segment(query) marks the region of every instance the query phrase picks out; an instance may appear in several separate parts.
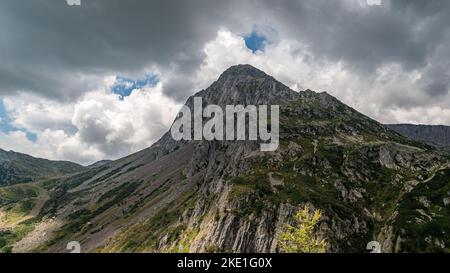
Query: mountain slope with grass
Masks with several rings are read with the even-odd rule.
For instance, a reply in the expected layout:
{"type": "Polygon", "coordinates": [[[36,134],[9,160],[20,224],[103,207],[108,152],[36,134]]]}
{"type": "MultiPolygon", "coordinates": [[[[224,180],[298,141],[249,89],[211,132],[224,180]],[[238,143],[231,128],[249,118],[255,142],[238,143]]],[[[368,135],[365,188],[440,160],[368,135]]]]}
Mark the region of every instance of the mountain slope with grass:
{"type": "Polygon", "coordinates": [[[368,241],[379,240],[384,252],[447,252],[450,247],[447,234],[449,229],[450,179],[449,158],[427,145],[406,138],[349,107],[327,93],[317,93],[310,90],[295,92],[265,73],[249,65],[238,65],[228,69],[211,86],[189,98],[185,104],[192,109],[194,96],[202,97],[204,104],[230,105],[280,105],[280,146],[275,152],[260,152],[259,141],[174,141],[169,132],[148,149],[73,176],[40,181],[34,184],[49,195],[36,216],[26,220],[27,232],[16,230],[22,223],[11,229],[16,237],[1,235],[11,251],[64,252],[68,241],[80,241],[83,252],[280,252],[278,239],[286,223],[293,223],[295,212],[306,205],[322,211],[316,236],[327,240],[327,252],[364,252],[368,241]],[[48,230],[45,237],[36,236],[44,230],[48,230]]]}
{"type": "Polygon", "coordinates": [[[86,169],[82,166],[75,163],[64,161],[53,161],[45,159],[37,158],[24,154],[11,151],[5,151],[0,148],[0,186],[23,183],[34,182],[43,178],[58,176],[80,172],[86,169]]]}

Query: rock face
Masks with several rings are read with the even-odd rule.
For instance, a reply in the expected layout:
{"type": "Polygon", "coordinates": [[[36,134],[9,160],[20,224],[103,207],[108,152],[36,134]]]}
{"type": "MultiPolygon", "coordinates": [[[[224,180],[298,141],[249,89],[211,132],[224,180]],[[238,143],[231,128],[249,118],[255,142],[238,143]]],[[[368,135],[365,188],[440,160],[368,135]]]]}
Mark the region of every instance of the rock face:
{"type": "Polygon", "coordinates": [[[194,96],[202,96],[204,104],[280,105],[280,146],[275,152],[260,152],[258,141],[174,141],[168,132],[150,148],[79,175],[58,182],[44,184],[50,193],[50,199],[41,211],[42,219],[52,218],[64,223],[60,229],[52,233],[52,239],[42,243],[35,251],[64,252],[66,242],[72,240],[80,241],[84,251],[109,252],[279,252],[277,237],[286,223],[291,223],[293,213],[303,205],[322,209],[323,216],[319,224],[318,235],[328,241],[327,250],[331,252],[364,252],[368,241],[379,240],[385,252],[448,251],[449,196],[450,189],[447,159],[425,145],[405,138],[347,106],[326,93],[316,93],[310,90],[295,92],[265,73],[248,65],[230,67],[208,88],[199,92],[187,100],[186,105],[192,108],[194,96]]]}

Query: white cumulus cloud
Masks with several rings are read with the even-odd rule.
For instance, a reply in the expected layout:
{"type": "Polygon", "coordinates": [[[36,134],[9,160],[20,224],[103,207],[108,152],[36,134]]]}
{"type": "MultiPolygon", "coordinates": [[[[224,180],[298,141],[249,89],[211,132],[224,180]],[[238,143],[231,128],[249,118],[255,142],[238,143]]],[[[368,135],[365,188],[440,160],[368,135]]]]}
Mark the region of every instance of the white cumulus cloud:
{"type": "Polygon", "coordinates": [[[36,98],[23,95],[19,98],[11,97],[5,100],[5,105],[16,127],[37,134],[36,142],[29,141],[24,132],[16,131],[9,133],[2,133],[0,140],[0,147],[52,159],[63,159],[88,164],[98,160],[111,158],[115,159],[147,147],[157,140],[169,127],[180,106],[162,93],[162,84],[135,90],[127,97],[120,99],[118,95],[111,93],[106,89],[87,93],[74,103],[61,103],[42,98],[36,98]]]}

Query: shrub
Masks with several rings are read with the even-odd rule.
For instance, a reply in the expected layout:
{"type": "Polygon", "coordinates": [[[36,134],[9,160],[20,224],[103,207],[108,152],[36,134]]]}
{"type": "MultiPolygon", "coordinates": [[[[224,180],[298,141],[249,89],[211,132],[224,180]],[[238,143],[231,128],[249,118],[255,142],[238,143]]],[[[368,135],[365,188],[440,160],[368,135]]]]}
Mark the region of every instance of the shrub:
{"type": "Polygon", "coordinates": [[[281,233],[279,239],[281,251],[288,253],[325,253],[326,249],[326,242],[315,237],[314,234],[317,224],[321,216],[321,210],[316,210],[311,214],[308,207],[305,207],[295,213],[294,217],[296,224],[294,227],[288,224],[285,225],[285,231],[281,233]]]}

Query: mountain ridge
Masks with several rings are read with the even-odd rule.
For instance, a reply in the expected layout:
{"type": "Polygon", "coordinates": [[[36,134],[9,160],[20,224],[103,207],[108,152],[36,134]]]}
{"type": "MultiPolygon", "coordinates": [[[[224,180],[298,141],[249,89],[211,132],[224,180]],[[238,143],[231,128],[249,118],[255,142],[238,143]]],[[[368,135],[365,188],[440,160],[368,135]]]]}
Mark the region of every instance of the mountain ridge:
{"type": "Polygon", "coordinates": [[[444,148],[450,151],[450,126],[440,125],[411,124],[386,124],[385,126],[405,136],[418,141],[421,141],[438,148],[444,148]]]}
{"type": "Polygon", "coordinates": [[[364,252],[367,242],[375,240],[380,241],[383,252],[447,251],[449,242],[445,235],[450,217],[447,212],[449,183],[448,158],[426,145],[406,138],[351,108],[326,93],[316,93],[310,90],[295,92],[262,71],[247,65],[238,65],[228,69],[210,86],[187,99],[186,106],[192,107],[193,96],[201,96],[205,104],[280,104],[280,147],[275,152],[259,152],[259,141],[174,141],[168,131],[151,147],[82,174],[63,179],[40,182],[40,186],[48,191],[49,197],[36,220],[38,225],[49,225],[53,227],[45,239],[33,240],[33,231],[27,237],[9,241],[15,251],[60,252],[65,250],[67,240],[78,240],[86,252],[279,252],[278,236],[286,223],[292,223],[292,216],[298,208],[307,205],[311,208],[320,208],[323,212],[317,235],[327,240],[327,252],[364,252]]]}
{"type": "Polygon", "coordinates": [[[6,151],[0,148],[0,186],[37,181],[37,180],[54,176],[70,174],[83,171],[84,167],[75,163],[67,161],[54,161],[46,159],[33,157],[29,155],[12,151],[6,151]]]}

